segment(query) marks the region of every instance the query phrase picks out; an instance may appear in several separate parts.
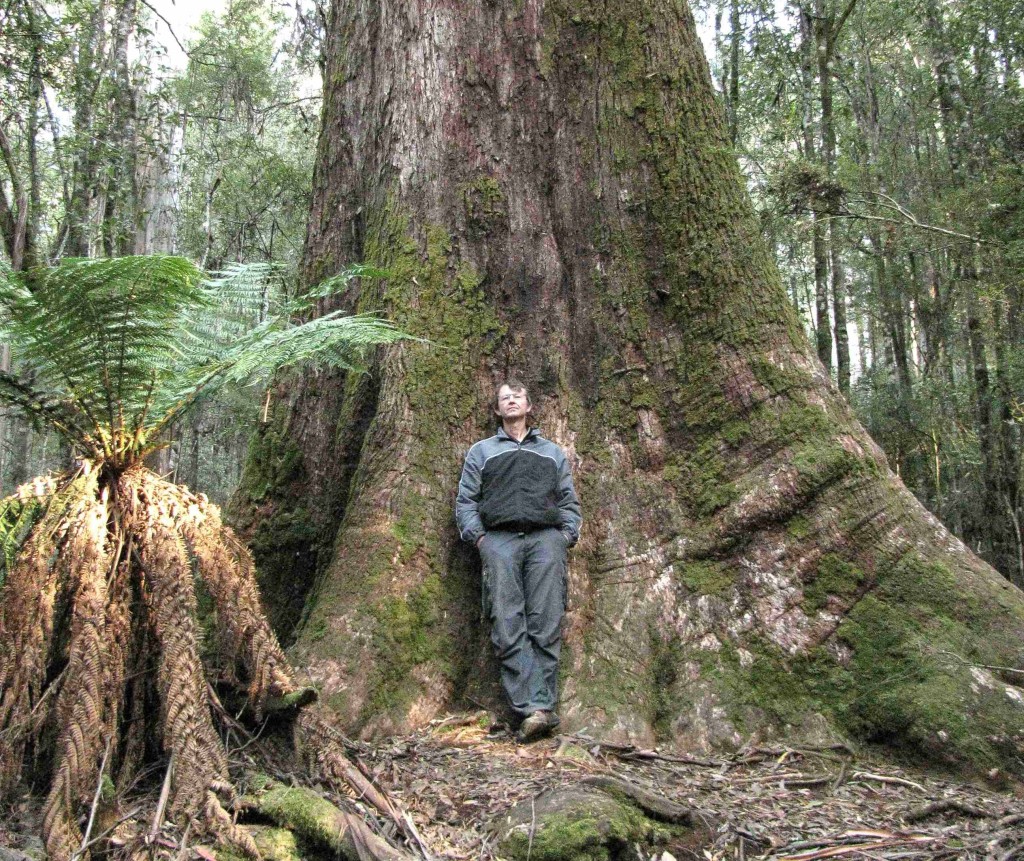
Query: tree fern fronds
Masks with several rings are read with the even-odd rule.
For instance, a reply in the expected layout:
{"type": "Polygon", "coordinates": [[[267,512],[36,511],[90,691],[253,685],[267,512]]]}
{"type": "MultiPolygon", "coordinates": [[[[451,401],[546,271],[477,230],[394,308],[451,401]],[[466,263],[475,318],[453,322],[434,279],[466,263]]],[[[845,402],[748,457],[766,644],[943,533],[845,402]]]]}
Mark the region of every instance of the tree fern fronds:
{"type": "MultiPolygon", "coordinates": [[[[0,296],[0,331],[12,344],[15,353],[36,377],[38,390],[61,393],[87,420],[91,430],[106,427],[110,433],[118,426],[120,414],[136,412],[151,372],[163,377],[175,372],[178,323],[187,309],[203,305],[207,301],[196,266],[181,258],[157,255],[96,260],[66,260],[54,268],[33,273],[35,288],[31,293],[13,275],[6,277],[0,296]]],[[[81,419],[69,429],[80,437],[81,419]]],[[[17,402],[25,409],[32,404],[17,402]]]]}
{"type": "Polygon", "coordinates": [[[338,311],[297,326],[287,327],[279,320],[269,322],[259,327],[222,354],[218,359],[194,368],[179,378],[179,386],[166,388],[153,411],[165,417],[155,430],[162,429],[203,395],[215,388],[230,383],[267,382],[277,370],[302,363],[357,371],[360,361],[371,347],[412,338],[392,324],[374,315],[345,316],[338,311]]]}
{"type": "MultiPolygon", "coordinates": [[[[53,477],[38,477],[16,489],[15,493],[0,501],[0,589],[3,588],[8,572],[14,564],[17,555],[30,533],[32,528],[38,521],[43,512],[44,502],[56,492],[58,484],[53,477]]],[[[0,616],[2,616],[2,605],[0,605],[0,616]]]]}
{"type": "Polygon", "coordinates": [[[346,269],[310,291],[301,301],[291,301],[275,269],[268,264],[232,265],[205,283],[195,266],[182,258],[155,255],[92,260],[74,259],[31,272],[32,290],[22,274],[0,267],[0,337],[9,341],[29,381],[0,372],[0,402],[10,403],[37,421],[51,426],[84,455],[122,471],[152,450],[161,430],[199,399],[227,383],[268,381],[278,369],[304,361],[353,369],[370,346],[407,337],[388,323],[371,315],[352,317],[331,314],[294,326],[291,318],[308,313],[322,297],[346,288],[356,277],[378,277],[387,273],[364,265],[346,269]]]}
{"type": "Polygon", "coordinates": [[[280,273],[280,267],[270,263],[232,263],[205,280],[202,285],[208,296],[211,305],[240,319],[247,319],[251,326],[284,310],[288,300],[283,278],[280,273]]]}
{"type": "MultiPolygon", "coordinates": [[[[148,694],[156,691],[151,687],[152,671],[152,657],[156,651],[153,642],[154,636],[148,620],[143,624],[136,624],[131,632],[126,663],[127,674],[118,713],[123,715],[122,733],[120,747],[121,755],[115,780],[116,787],[119,793],[131,792],[146,757],[147,745],[147,734],[152,729],[147,718],[153,710],[149,707],[148,694]]],[[[141,585],[135,548],[131,548],[127,556],[131,569],[133,591],[141,585]]]]}
{"type": "Polygon", "coordinates": [[[125,690],[128,672],[128,664],[132,649],[133,631],[132,573],[131,564],[133,545],[132,539],[121,532],[113,542],[109,550],[109,560],[112,570],[108,579],[107,597],[104,615],[105,654],[102,679],[103,707],[108,732],[115,736],[120,726],[125,706],[125,690]]]}
{"type": "Polygon", "coordinates": [[[411,337],[386,320],[370,314],[349,316],[336,312],[315,319],[301,325],[287,328],[262,326],[230,350],[221,361],[221,373],[228,381],[241,383],[268,380],[274,371],[300,363],[355,370],[369,348],[411,337]]]}
{"type": "Polygon", "coordinates": [[[228,657],[232,663],[241,662],[247,679],[249,700],[257,715],[261,712],[269,696],[282,696],[295,689],[284,654],[262,610],[252,557],[244,546],[222,522],[218,509],[202,496],[195,496],[181,488],[173,488],[179,504],[173,514],[197,561],[199,574],[213,599],[220,624],[226,628],[230,650],[228,657]]]}
{"type": "Polygon", "coordinates": [[[49,858],[61,861],[71,858],[79,848],[82,838],[78,823],[78,805],[85,803],[95,788],[105,739],[110,739],[112,729],[106,719],[103,676],[108,561],[106,551],[107,503],[101,499],[86,507],[71,524],[61,558],[74,589],[71,613],[72,622],[65,679],[57,698],[56,708],[61,729],[57,742],[56,767],[43,812],[42,832],[49,858]]]}
{"type": "MultiPolygon", "coordinates": [[[[0,799],[6,795],[20,771],[25,747],[32,730],[30,715],[40,697],[50,659],[54,626],[54,605],[63,568],[57,562],[59,551],[71,524],[79,522],[95,501],[97,482],[96,472],[77,476],[47,497],[37,497],[42,512],[30,531],[8,573],[0,599],[0,641],[5,645],[0,657],[0,799]]],[[[31,495],[22,487],[18,495],[24,497],[31,495]]]]}
{"type": "Polygon", "coordinates": [[[244,342],[225,356],[225,378],[235,382],[248,382],[269,379],[268,369],[283,369],[299,362],[353,370],[371,347],[410,338],[385,319],[372,314],[361,314],[350,316],[335,312],[309,321],[302,325],[288,329],[254,333],[248,343],[244,342]]]}
{"type": "Polygon", "coordinates": [[[0,619],[0,639],[4,644],[4,651],[0,658],[0,797],[6,797],[21,771],[22,761],[30,732],[30,717],[45,668],[50,636],[53,628],[53,609],[57,586],[57,573],[50,563],[54,545],[38,543],[30,538],[6,580],[2,600],[3,613],[0,619]]]}
{"type": "MultiPolygon", "coordinates": [[[[62,397],[60,393],[48,393],[40,391],[6,372],[0,370],[0,400],[20,409],[22,413],[39,424],[47,424],[64,437],[84,440],[94,438],[99,427],[94,424],[89,428],[88,417],[76,410],[74,402],[62,397]]],[[[98,454],[98,449],[89,453],[98,454]]]]}
{"type": "Polygon", "coordinates": [[[267,263],[231,264],[201,284],[208,302],[188,312],[181,327],[180,347],[183,362],[196,364],[216,355],[226,347],[268,319],[285,317],[289,314],[288,302],[283,280],[279,275],[277,267],[267,263]]]}
{"type": "Polygon", "coordinates": [[[330,296],[342,294],[348,289],[352,281],[358,278],[372,278],[379,279],[388,277],[390,273],[386,270],[366,264],[356,264],[346,268],[305,291],[295,302],[292,309],[294,313],[299,313],[314,306],[317,301],[330,296]]]}
{"type": "Polygon", "coordinates": [[[190,564],[165,498],[149,498],[135,479],[127,478],[121,482],[124,493],[130,493],[138,500],[137,523],[131,528],[139,540],[139,555],[146,582],[146,600],[161,649],[158,673],[158,686],[163,708],[163,736],[165,752],[174,755],[171,808],[175,816],[185,818],[201,813],[208,789],[216,782],[227,782],[227,767],[225,753],[211,723],[206,680],[200,657],[200,631],[197,619],[197,605],[190,564]]]}

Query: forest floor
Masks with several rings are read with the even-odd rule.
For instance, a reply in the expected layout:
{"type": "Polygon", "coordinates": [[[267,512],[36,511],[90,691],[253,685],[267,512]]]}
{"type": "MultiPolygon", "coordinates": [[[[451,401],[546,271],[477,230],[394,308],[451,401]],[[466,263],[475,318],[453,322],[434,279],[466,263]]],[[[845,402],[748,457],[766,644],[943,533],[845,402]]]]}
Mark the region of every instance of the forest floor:
{"type": "MultiPolygon", "coordinates": [[[[813,861],[824,858],[875,859],[984,859],[991,861],[1024,860],[1024,789],[997,790],[977,782],[894,764],[890,756],[836,746],[823,749],[752,745],[726,758],[698,758],[608,744],[582,735],[549,737],[529,745],[517,745],[507,733],[490,734],[487,712],[449,716],[418,732],[373,744],[351,742],[350,756],[412,821],[430,858],[440,861],[498,861],[498,830],[510,808],[562,789],[612,777],[699,813],[707,828],[695,843],[664,846],[651,853],[636,853],[638,861],[682,861],[687,858],[721,861],[759,857],[773,861],[813,861]]],[[[37,835],[38,807],[26,799],[13,816],[0,820],[0,861],[34,861],[44,856],[37,835]]],[[[195,844],[168,822],[142,857],[180,861],[217,858],[213,848],[195,844]]],[[[137,800],[141,824],[151,821],[156,791],[137,800]]],[[[373,811],[355,802],[375,831],[389,830],[373,811]]],[[[318,786],[318,791],[349,810],[351,802],[318,786]]],[[[234,757],[233,764],[251,774],[255,761],[246,753],[247,764],[234,757]]],[[[278,773],[277,780],[306,782],[301,776],[278,773]]]]}
{"type": "Polygon", "coordinates": [[[820,858],[893,859],[935,858],[1024,859],[1024,799],[1019,791],[997,791],[961,779],[894,765],[890,759],[841,747],[820,750],[753,746],[725,759],[699,759],[606,744],[581,736],[560,736],[523,746],[506,737],[489,738],[485,713],[450,717],[423,731],[367,749],[365,764],[380,785],[410,812],[428,847],[441,859],[497,859],[492,822],[517,803],[600,774],[630,781],[687,807],[709,814],[714,821],[712,842],[691,856],[712,861],[750,857],[807,861],[820,858]]]}

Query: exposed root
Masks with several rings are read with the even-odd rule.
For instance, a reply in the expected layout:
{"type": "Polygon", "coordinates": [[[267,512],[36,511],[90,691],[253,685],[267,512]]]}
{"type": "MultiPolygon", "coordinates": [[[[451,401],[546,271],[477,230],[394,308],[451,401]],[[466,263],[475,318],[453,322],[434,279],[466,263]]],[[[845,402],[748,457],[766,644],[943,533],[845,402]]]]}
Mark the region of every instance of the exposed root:
{"type": "Polygon", "coordinates": [[[347,859],[383,861],[404,861],[415,856],[393,847],[372,832],[359,817],[341,809],[311,790],[303,787],[290,787],[276,784],[248,801],[262,815],[285,827],[294,831],[314,844],[347,859]]]}
{"type": "Polygon", "coordinates": [[[381,814],[403,828],[404,824],[391,800],[367,779],[347,757],[343,748],[344,740],[322,715],[312,710],[306,710],[296,719],[296,748],[312,772],[320,775],[337,790],[355,800],[361,800],[370,804],[381,814]]]}

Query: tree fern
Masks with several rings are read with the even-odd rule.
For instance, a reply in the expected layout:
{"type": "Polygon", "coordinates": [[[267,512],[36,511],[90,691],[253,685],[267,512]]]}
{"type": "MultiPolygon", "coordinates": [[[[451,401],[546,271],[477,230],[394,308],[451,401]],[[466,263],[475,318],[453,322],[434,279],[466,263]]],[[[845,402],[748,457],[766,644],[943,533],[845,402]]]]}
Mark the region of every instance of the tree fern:
{"type": "MultiPolygon", "coordinates": [[[[20,794],[19,779],[47,789],[41,825],[48,856],[56,861],[89,861],[90,845],[107,855],[113,846],[89,837],[93,814],[114,815],[109,802],[94,793],[102,779],[123,795],[156,765],[167,773],[167,815],[201,839],[218,840],[246,857],[260,857],[252,837],[224,808],[231,780],[225,739],[246,719],[264,729],[263,714],[310,708],[316,690],[297,681],[262,611],[252,557],[207,498],[172,484],[145,468],[143,457],[158,445],[161,429],[200,397],[228,383],[264,381],[281,368],[301,362],[355,368],[365,349],[407,336],[379,317],[314,313],[316,302],[353,279],[382,273],[362,268],[348,269],[299,300],[291,299],[268,267],[234,267],[205,282],[194,265],[175,257],[137,257],[106,260],[71,260],[30,275],[32,287],[9,269],[0,268],[0,337],[12,344],[24,374],[0,373],[0,399],[59,432],[85,456],[64,474],[34,480],[0,503],[0,714],[0,805],[20,794]],[[197,578],[213,605],[217,670],[204,668],[202,627],[197,602],[197,578]],[[225,712],[219,695],[234,684],[245,705],[234,717],[225,712]]],[[[306,713],[285,736],[333,764],[335,783],[357,774],[321,719],[306,713]]],[[[360,775],[357,790],[362,798],[369,787],[360,775]]]]}

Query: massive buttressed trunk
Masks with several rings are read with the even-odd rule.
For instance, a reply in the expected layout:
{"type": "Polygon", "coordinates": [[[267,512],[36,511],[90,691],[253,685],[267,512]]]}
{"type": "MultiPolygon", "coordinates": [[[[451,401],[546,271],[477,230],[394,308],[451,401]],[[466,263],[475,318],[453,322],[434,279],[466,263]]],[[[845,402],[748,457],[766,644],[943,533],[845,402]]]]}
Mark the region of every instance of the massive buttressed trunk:
{"type": "Polygon", "coordinates": [[[462,456],[472,441],[493,431],[488,399],[507,373],[528,381],[543,431],[569,452],[586,516],[582,539],[572,556],[560,709],[567,725],[622,739],[703,749],[786,732],[820,738],[835,733],[899,743],[955,761],[1022,772],[1023,676],[994,667],[1024,667],[1024,596],[954,540],[906,491],[832,386],[807,343],[757,229],[689,9],[679,0],[465,3],[336,0],[330,18],[324,112],[306,262],[309,283],[357,260],[386,267],[389,279],[363,283],[343,299],[354,309],[380,309],[430,344],[406,343],[380,351],[367,377],[310,376],[278,387],[270,420],[255,441],[235,519],[248,524],[281,625],[296,624],[293,657],[324,686],[324,696],[349,725],[368,734],[421,723],[468,695],[481,702],[493,695],[487,644],[479,622],[478,564],[453,527],[453,502],[462,456]]]}

